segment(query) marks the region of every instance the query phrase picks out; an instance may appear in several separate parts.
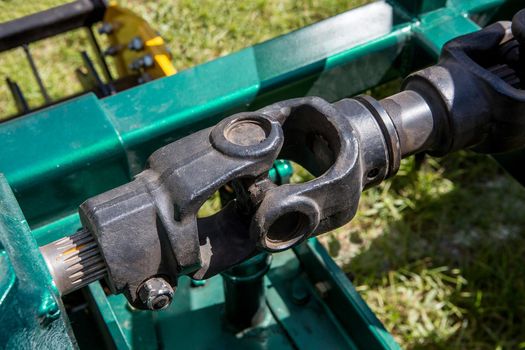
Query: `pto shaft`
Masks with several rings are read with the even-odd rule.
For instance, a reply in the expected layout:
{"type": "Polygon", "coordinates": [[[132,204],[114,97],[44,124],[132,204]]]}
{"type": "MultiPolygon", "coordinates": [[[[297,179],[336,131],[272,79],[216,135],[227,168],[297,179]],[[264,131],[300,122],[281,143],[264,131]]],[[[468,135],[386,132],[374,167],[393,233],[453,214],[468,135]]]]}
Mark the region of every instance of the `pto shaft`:
{"type": "Polygon", "coordinates": [[[197,280],[209,278],[261,253],[286,250],[313,236],[338,228],[354,218],[362,191],[396,174],[402,158],[421,152],[442,155],[467,147],[485,153],[512,151],[525,146],[525,93],[517,87],[523,86],[510,58],[517,57],[519,45],[512,42],[504,57],[497,56],[508,26],[497,24],[447,43],[438,64],[413,74],[405,80],[402,92],[379,101],[367,96],[344,99],[332,104],[314,96],[278,102],[254,112],[239,113],[225,119],[215,126],[195,133],[161,148],[151,155],[146,169],[130,183],[89,199],[80,206],[79,212],[84,230],[41,248],[59,291],[64,295],[106,275],[111,293],[124,293],[134,308],[159,309],[168,305],[180,275],[187,275],[197,280]],[[276,185],[267,178],[276,159],[289,159],[302,165],[316,177],[307,183],[276,185]],[[233,188],[235,199],[225,205],[219,213],[203,219],[197,217],[198,210],[209,197],[224,187],[233,188]]]}

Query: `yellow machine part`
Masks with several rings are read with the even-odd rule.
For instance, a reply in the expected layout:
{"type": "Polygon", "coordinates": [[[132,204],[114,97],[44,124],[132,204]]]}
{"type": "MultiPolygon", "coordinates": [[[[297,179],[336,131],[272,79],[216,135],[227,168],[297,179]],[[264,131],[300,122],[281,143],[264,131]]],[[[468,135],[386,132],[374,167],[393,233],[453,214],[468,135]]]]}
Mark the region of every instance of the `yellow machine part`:
{"type": "Polygon", "coordinates": [[[107,9],[104,18],[104,22],[110,24],[113,29],[108,35],[109,44],[119,49],[114,57],[119,77],[123,77],[138,73],[130,67],[132,62],[149,54],[153,58],[154,64],[150,67],[145,67],[144,72],[148,74],[152,79],[168,76],[175,74],[176,70],[171,62],[171,54],[167,48],[163,39],[145,20],[130,10],[123,8],[112,2],[107,9]],[[143,49],[139,51],[135,51],[128,48],[128,43],[138,36],[144,44],[143,49]]]}

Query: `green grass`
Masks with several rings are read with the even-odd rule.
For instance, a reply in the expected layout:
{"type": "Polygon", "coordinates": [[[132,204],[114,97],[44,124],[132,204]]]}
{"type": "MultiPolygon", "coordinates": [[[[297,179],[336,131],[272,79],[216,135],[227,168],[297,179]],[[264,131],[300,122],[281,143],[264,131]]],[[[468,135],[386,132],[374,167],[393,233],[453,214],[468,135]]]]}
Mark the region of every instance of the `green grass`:
{"type": "Polygon", "coordinates": [[[516,349],[525,347],[525,271],[524,267],[525,237],[523,230],[525,226],[525,191],[513,180],[503,173],[491,159],[465,152],[461,152],[438,160],[429,157],[419,167],[413,158],[404,161],[397,177],[364,193],[356,219],[344,227],[323,237],[323,241],[337,261],[351,277],[363,296],[387,327],[407,349],[516,349]]]}
{"type": "MultiPolygon", "coordinates": [[[[361,294],[405,349],[525,349],[525,233],[525,191],[499,169],[490,158],[462,152],[441,159],[429,158],[419,165],[413,158],[404,161],[397,177],[364,193],[356,219],[337,231],[325,235],[320,239],[356,285],[361,294]]],[[[144,15],[164,36],[173,52],[175,66],[180,70],[284,33],[343,11],[366,1],[326,0],[213,1],[165,0],[148,2],[129,0],[120,2],[144,15]]],[[[73,69],[81,64],[78,50],[88,45],[84,33],[76,32],[32,45],[35,58],[52,96],[56,98],[78,91],[80,87],[74,78],[73,69]]],[[[43,103],[20,49],[0,55],[0,77],[9,76],[17,80],[33,106],[43,103]]],[[[13,0],[0,2],[0,20],[6,20],[46,8],[65,1],[49,0],[34,2],[13,0]]],[[[5,86],[0,84],[0,116],[13,113],[14,109],[5,86]]],[[[299,169],[292,180],[297,182],[307,180],[307,175],[299,169]]],[[[208,205],[216,210],[218,197],[208,205]]],[[[395,90],[399,82],[395,82],[388,87],[395,90]]]]}
{"type": "MultiPolygon", "coordinates": [[[[146,18],[165,38],[173,54],[174,65],[180,70],[212,59],[329,17],[370,0],[311,0],[298,2],[294,0],[255,0],[233,1],[194,0],[160,1],[123,0],[119,4],[134,10],[146,18]]],[[[87,35],[80,30],[31,45],[35,60],[51,96],[55,99],[81,91],[81,87],[74,75],[74,69],[82,65],[79,51],[88,47],[87,35]]],[[[17,81],[32,107],[41,105],[43,100],[26,61],[22,49],[17,49],[0,55],[0,119],[17,111],[3,79],[8,76],[17,81]]],[[[0,2],[0,20],[4,21],[68,2],[67,0],[43,0],[37,1],[5,0],[0,2]]]]}

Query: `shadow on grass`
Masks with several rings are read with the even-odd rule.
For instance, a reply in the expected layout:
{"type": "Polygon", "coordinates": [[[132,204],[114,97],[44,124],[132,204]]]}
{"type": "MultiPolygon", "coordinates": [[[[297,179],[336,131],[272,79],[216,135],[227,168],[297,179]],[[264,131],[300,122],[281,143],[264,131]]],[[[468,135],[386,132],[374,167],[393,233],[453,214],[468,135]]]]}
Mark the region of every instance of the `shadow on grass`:
{"type": "MultiPolygon", "coordinates": [[[[412,165],[405,173],[391,182],[389,192],[406,203],[396,216],[382,221],[382,233],[344,267],[354,278],[356,285],[365,285],[368,290],[393,288],[396,283],[391,276],[402,276],[396,282],[403,284],[413,276],[432,275],[427,271],[437,271],[441,274],[436,285],[431,277],[425,288],[420,290],[413,284],[405,290],[413,294],[405,295],[402,302],[406,307],[390,305],[390,312],[383,315],[383,321],[410,349],[514,349],[524,347],[525,329],[525,190],[489,160],[477,156],[458,154],[438,162],[437,169],[444,172],[438,182],[421,178],[432,173],[432,169],[417,170],[417,166],[412,165]],[[433,293],[439,293],[440,283],[455,285],[434,307],[445,309],[448,302],[460,311],[445,316],[438,324],[426,321],[424,314],[438,310],[423,310],[422,314],[414,316],[419,302],[423,302],[433,293]],[[397,325],[412,318],[417,317],[427,331],[408,335],[397,325]],[[444,192],[437,196],[433,184],[440,186],[439,181],[450,184],[444,192]],[[452,323],[459,326],[451,332],[440,331],[438,327],[449,327],[452,323]]],[[[395,303],[402,298],[398,295],[385,302],[395,303]]]]}

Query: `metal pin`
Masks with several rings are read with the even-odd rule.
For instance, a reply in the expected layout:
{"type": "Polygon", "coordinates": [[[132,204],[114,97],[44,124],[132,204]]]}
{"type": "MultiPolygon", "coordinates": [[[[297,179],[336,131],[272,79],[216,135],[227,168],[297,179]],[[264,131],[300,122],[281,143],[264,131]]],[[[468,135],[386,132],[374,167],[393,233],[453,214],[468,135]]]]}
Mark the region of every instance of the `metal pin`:
{"type": "Polygon", "coordinates": [[[22,45],[23,48],[27,58],[30,65],[30,67],[36,80],[43,97],[46,103],[47,104],[51,103],[51,99],[46,90],[33,59],[31,53],[27,44],[22,45]]]}
{"type": "Polygon", "coordinates": [[[6,82],[15,102],[15,104],[17,108],[18,113],[25,113],[29,112],[30,109],[26,99],[17,83],[9,78],[6,78],[6,82]]]}
{"type": "Polygon", "coordinates": [[[94,49],[97,56],[97,58],[102,68],[104,74],[108,83],[111,83],[113,80],[110,70],[98,43],[91,27],[87,28],[88,35],[90,42],[94,49]]]}

